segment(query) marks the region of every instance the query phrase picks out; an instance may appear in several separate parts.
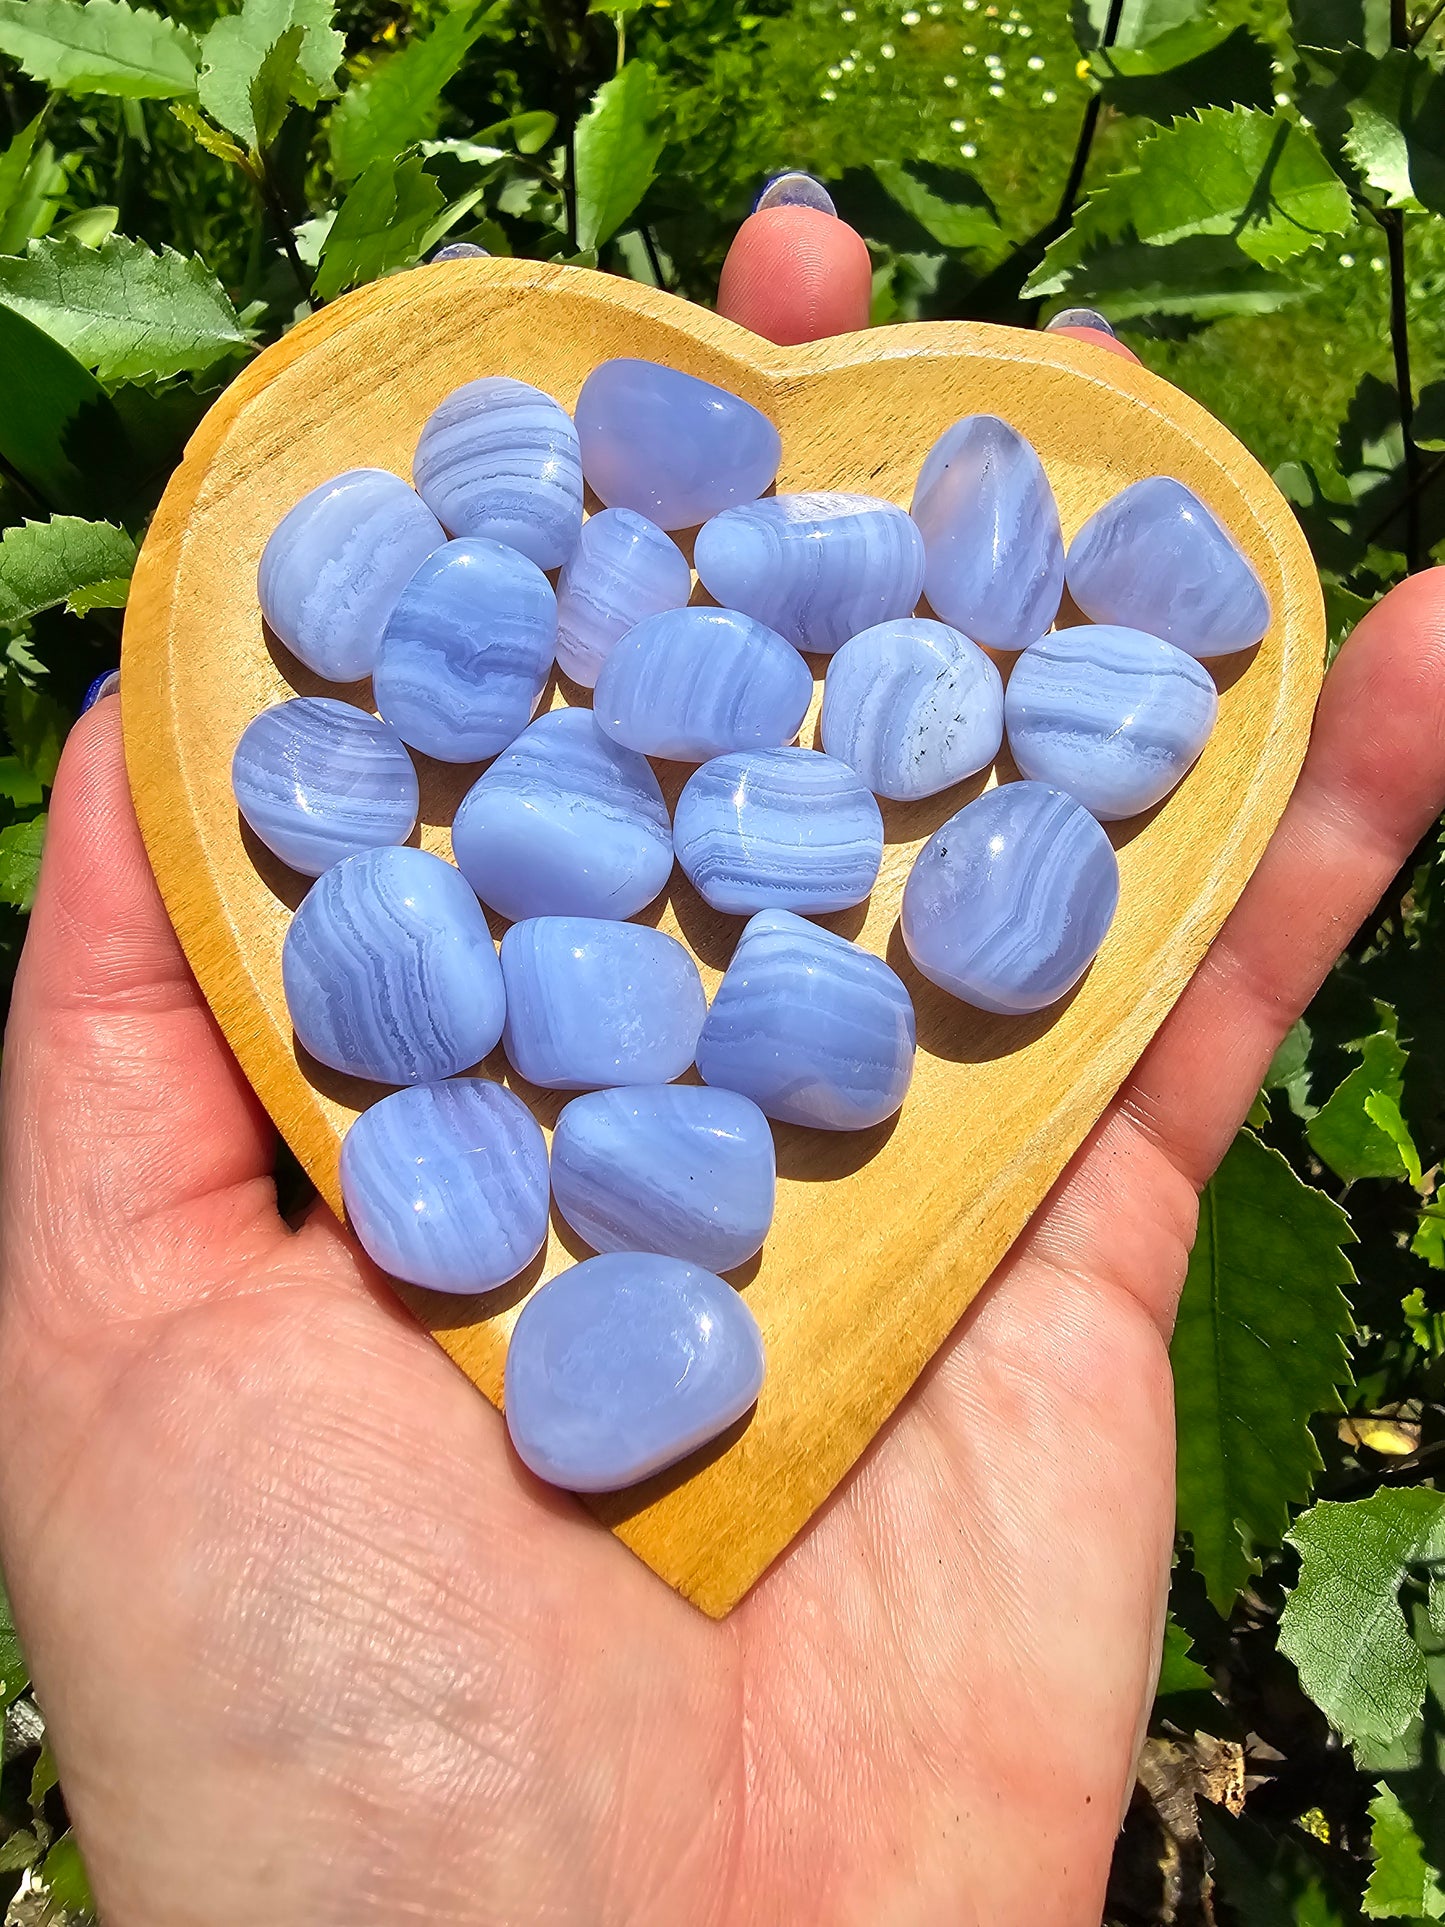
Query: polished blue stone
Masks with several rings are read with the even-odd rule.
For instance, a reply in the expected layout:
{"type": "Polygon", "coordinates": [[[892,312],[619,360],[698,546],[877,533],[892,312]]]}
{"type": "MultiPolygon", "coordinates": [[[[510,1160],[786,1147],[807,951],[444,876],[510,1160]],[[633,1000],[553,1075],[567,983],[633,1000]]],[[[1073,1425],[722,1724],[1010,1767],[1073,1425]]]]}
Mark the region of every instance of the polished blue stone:
{"type": "Polygon", "coordinates": [[[396,1091],[361,1113],[344,1138],[340,1160],[340,1182],[349,1223],[370,1258],[389,1274],[410,1284],[450,1293],[485,1292],[511,1279],[535,1257],[546,1237],[549,1206],[548,1158],[544,1135],[524,1103],[500,1085],[478,1078],[460,1078],[396,1091]]]}
{"type": "Polygon", "coordinates": [[[387,1083],[416,1084],[447,1077],[485,1058],[501,1035],[505,1004],[501,970],[484,915],[470,886],[452,866],[426,851],[391,846],[350,857],[328,870],[309,890],[291,922],[282,949],[283,988],[298,1041],[321,1063],[350,1074],[387,1083]]]}
{"type": "Polygon", "coordinates": [[[774,1214],[775,1152],[769,1122],[754,1103],[735,1092],[684,1085],[653,1085],[597,1091],[571,1100],[558,1117],[552,1145],[552,1188],[562,1218],[596,1251],[653,1251],[723,1272],[743,1263],[760,1250],[774,1214]]]}
{"type": "Polygon", "coordinates": [[[417,490],[451,535],[484,537],[518,551],[546,571],[566,562],[577,544],[582,518],[583,484],[577,433],[570,418],[556,401],[531,385],[509,377],[493,376],[468,383],[451,392],[430,416],[421,433],[412,465],[417,490]]]}
{"type": "Polygon", "coordinates": [[[672,868],[672,832],[661,789],[646,759],[605,737],[586,708],[560,708],[540,716],[493,763],[462,800],[451,831],[456,863],[484,903],[511,920],[553,915],[622,919],[633,916],[662,891],[672,868]]]}
{"type": "Polygon", "coordinates": [[[734,750],[784,745],[796,735],[813,695],[812,675],[799,653],[775,632],[738,611],[693,606],[648,617],[616,645],[599,674],[593,709],[602,730],[627,747],[659,758],[699,762],[734,750]]]}
{"type": "Polygon", "coordinates": [[[693,557],[700,581],[720,605],[742,611],[769,625],[802,651],[831,654],[851,637],[878,623],[911,614],[922,592],[925,560],[922,537],[909,516],[892,504],[864,495],[822,491],[781,495],[726,511],[706,523],[697,535],[693,557]]]}
{"type": "Polygon", "coordinates": [[[731,392],[683,372],[644,360],[623,358],[601,363],[583,383],[575,413],[585,479],[605,505],[632,508],[666,530],[688,529],[729,507],[757,499],[774,480],[782,452],[778,430],[761,412],[731,392]]]}
{"type": "Polygon", "coordinates": [[[528,1298],[512,1332],[505,1367],[505,1415],[513,1446],[532,1473],[552,1484],[580,1492],[617,1490],[667,1468],[724,1432],[751,1409],[763,1385],[764,1359],[761,1331],[738,1292],[710,1272],[665,1256],[625,1253],[594,1257],[553,1278],[528,1298]]]}
{"type": "Polygon", "coordinates": [[[821,914],[859,903],[873,888],[882,859],[884,826],[876,800],[850,767],[832,757],[807,748],[785,747],[728,754],[702,765],[683,788],[675,813],[674,840],[679,863],[708,904],[725,913],[748,916],[769,907],[821,914]]]}
{"type": "Polygon", "coordinates": [[[1138,628],[1173,643],[1195,657],[1208,658],[1252,647],[1260,641],[1271,623],[1270,601],[1256,573],[1227,531],[1199,498],[1180,481],[1158,475],[1127,486],[1084,524],[1069,547],[1067,583],[1075,604],[1095,622],[1138,628]]]}
{"type": "Polygon", "coordinates": [[[706,1083],[747,1094],[772,1118],[830,1130],[860,1130],[883,1122],[900,1108],[912,1075],[915,1046],[914,1008],[904,984],[886,963],[851,942],[786,911],[764,911],[749,920],[715,997],[697,1048],[697,1067],[706,1083]]]}
{"type": "Polygon", "coordinates": [[[578,547],[562,570],[557,587],[558,611],[557,662],[563,673],[586,688],[594,687],[604,660],[621,637],[645,617],[687,604],[692,590],[692,574],[687,560],[672,539],[645,517],[625,508],[605,509],[585,521],[578,547]]]}
{"type": "Polygon", "coordinates": [[[317,876],[343,858],[374,847],[405,842],[415,824],[419,799],[416,771],[401,739],[388,725],[355,706],[327,698],[295,698],[269,708],[252,721],[240,736],[232,761],[232,787],[241,815],[260,840],[286,864],[306,875],[317,876]]]}
{"type": "Polygon", "coordinates": [[[767,182],[755,201],[753,212],[763,212],[776,207],[803,206],[835,217],[837,210],[833,199],[821,182],[801,171],[789,171],[775,176],[767,182]]]}
{"type": "Polygon", "coordinates": [[[445,531],[418,495],[398,476],[379,469],[354,469],[332,479],[305,495],[283,518],[265,545],[257,575],[261,611],[272,631],[303,664],[327,680],[344,683],[363,679],[372,672],[384,628],[401,592],[422,562],[445,542],[445,531]]]}
{"type": "Polygon", "coordinates": [[[1036,451],[1009,423],[989,414],[960,419],[938,439],[922,465],[911,511],[923,535],[927,557],[925,592],[933,613],[977,642],[1004,650],[1022,649],[1049,628],[1059,610],[1064,578],[1064,552],[1055,498],[1036,451]]]}
{"type": "Polygon", "coordinates": [[[430,556],[404,588],[387,625],[373,679],[377,708],[408,745],[430,756],[452,762],[478,761],[496,755],[516,738],[530,720],[551,667],[556,635],[555,593],[538,566],[516,552],[486,539],[457,539],[430,556]]]}
{"type": "Polygon", "coordinates": [[[1085,625],[1047,634],[1019,656],[1010,673],[1005,710],[1009,747],[1020,773],[1065,791],[1101,820],[1125,818],[1152,807],[1173,789],[1200,754],[1217,718],[1218,698],[1213,679],[1199,661],[1168,643],[1130,628],[1085,625]]]}
{"type": "Polygon", "coordinates": [[[1003,684],[991,658],[960,632],[934,620],[910,618],[879,625],[853,638],[835,655],[827,671],[821,717],[822,742],[827,752],[848,764],[875,794],[896,800],[914,800],[938,793],[988,765],[999,751],[1003,729],[1003,684]]]}
{"type": "Polygon", "coordinates": [[[946,991],[986,1011],[1015,1014],[1043,1009],[1071,989],[1092,962],[1108,930],[1117,904],[1119,883],[1115,854],[1099,822],[1069,795],[1039,782],[1021,781],[998,786],[969,803],[935,832],[917,858],[904,890],[900,922],[908,952],[921,973],[946,991]]]}
{"type": "Polygon", "coordinates": [[[513,1069],[529,1082],[551,1089],[584,1089],[640,1083],[667,1083],[692,1065],[707,1003],[692,956],[675,938],[653,928],[622,922],[568,917],[542,917],[514,924],[503,938],[501,957],[507,1003],[504,1045],[513,1069]]]}

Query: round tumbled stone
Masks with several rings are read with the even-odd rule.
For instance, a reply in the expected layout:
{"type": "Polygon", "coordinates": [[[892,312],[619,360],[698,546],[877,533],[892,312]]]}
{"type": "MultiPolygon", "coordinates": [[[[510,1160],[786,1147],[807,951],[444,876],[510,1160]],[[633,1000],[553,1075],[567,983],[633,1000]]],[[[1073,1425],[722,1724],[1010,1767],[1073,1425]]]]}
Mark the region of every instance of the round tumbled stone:
{"type": "Polygon", "coordinates": [[[553,1136],[551,1173],[554,1197],[564,1219],[595,1251],[653,1251],[723,1272],[745,1262],[761,1248],[774,1213],[775,1151],[768,1121],[756,1105],[736,1092],[685,1085],[630,1086],[594,1092],[572,1099],[560,1113],[553,1136]]]}
{"type": "Polygon", "coordinates": [[[327,871],[309,890],[291,922],[282,949],[283,985],[297,1039],[319,1062],[351,1075],[395,1084],[417,1084],[451,1076],[484,1058],[501,1036],[504,1012],[503,982],[496,951],[475,893],[456,869],[432,854],[403,846],[351,856],[327,871]]]}
{"type": "Polygon", "coordinates": [[[1118,864],[1106,833],[1083,806],[1060,790],[1038,782],[1022,781],[995,787],[962,808],[932,836],[915,861],[902,897],[901,928],[910,957],[925,977],[962,1000],[992,1013],[1019,1014],[1043,1009],[1071,990],[1091,964],[1112,922],[1119,891],[1118,864]]]}
{"type": "Polygon", "coordinates": [[[761,1390],[765,1370],[762,1338],[755,1320],[736,1290],[707,1270],[663,1256],[629,1253],[596,1256],[558,1275],[530,1296],[512,1331],[505,1367],[505,1415],[513,1446],[530,1471],[551,1484],[579,1492],[614,1490],[663,1470],[715,1439],[749,1411],[761,1390]]]}
{"type": "Polygon", "coordinates": [[[583,488],[578,437],[572,421],[556,401],[530,384],[508,377],[493,375],[466,384],[449,393],[422,429],[412,465],[417,490],[451,535],[483,537],[515,550],[546,571],[565,563],[576,546],[582,523],[583,488]]]}
{"type": "Polygon", "coordinates": [[[428,507],[401,478],[387,471],[366,468],[346,471],[308,493],[283,518],[265,545],[258,570],[258,595],[263,616],[275,635],[306,667],[330,681],[345,683],[365,678],[372,672],[385,626],[402,591],[421,563],[446,541],[446,533],[428,507]]]}
{"type": "Polygon", "coordinates": [[[882,624],[854,637],[835,655],[827,671],[821,716],[822,741],[827,752],[851,766],[872,792],[889,799],[907,801],[934,795],[989,765],[1003,741],[1003,682],[992,660],[966,636],[941,622],[911,618],[882,624]]]}
{"type": "Polygon", "coordinates": [[[415,768],[398,734],[378,718],[351,705],[328,698],[294,698],[263,711],[243,730],[232,759],[232,787],[240,813],[254,834],[285,863],[305,875],[316,876],[344,858],[367,849],[405,842],[416,822],[419,797],[415,768]]]}
{"type": "Polygon", "coordinates": [[[643,516],[625,508],[602,510],[584,523],[578,547],[562,570],[557,587],[558,615],[557,662],[563,673],[586,688],[594,687],[605,659],[623,635],[645,618],[688,603],[693,578],[686,558],[668,535],[643,516]]]}
{"type": "Polygon", "coordinates": [[[485,904],[511,920],[553,915],[624,919],[635,915],[664,888],[674,860],[671,827],[660,787],[646,759],[612,741],[597,728],[591,710],[564,707],[539,716],[486,771],[463,799],[452,827],[456,863],[485,904]]]}
{"type": "Polygon", "coordinates": [[[448,1293],[479,1293],[509,1281],[536,1256],[546,1236],[549,1202],[548,1157],[544,1136],[524,1103],[500,1085],[477,1078],[462,1078],[407,1088],[382,1099],[359,1116],[343,1140],[339,1178],[349,1223],[369,1256],[385,1271],[406,1283],[448,1293]]]}
{"type": "Polygon", "coordinates": [[[1125,818],[1154,806],[1176,786],[1201,753],[1217,717],[1218,696],[1211,676],[1198,660],[1165,641],[1128,628],[1083,625],[1046,635],[1019,656],[1010,674],[1005,709],[1009,748],[1021,773],[1067,792],[1102,821],[1125,818]]]}

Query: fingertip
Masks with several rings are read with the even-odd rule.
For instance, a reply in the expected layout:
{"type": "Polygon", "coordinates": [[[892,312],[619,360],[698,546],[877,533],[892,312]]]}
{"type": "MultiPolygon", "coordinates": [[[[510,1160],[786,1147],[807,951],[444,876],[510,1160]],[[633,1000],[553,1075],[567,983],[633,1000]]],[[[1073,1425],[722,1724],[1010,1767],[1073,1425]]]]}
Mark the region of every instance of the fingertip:
{"type": "Polygon", "coordinates": [[[1138,364],[1141,358],[1123,342],[1099,329],[1069,326],[1048,330],[1052,336],[1077,340],[1138,364]]]}
{"type": "Polygon", "coordinates": [[[867,247],[856,231],[837,218],[812,207],[785,204],[760,210],[743,223],[730,249],[719,280],[718,309],[724,315],[777,344],[790,345],[862,329],[868,326],[871,298],[872,269],[867,247]]]}

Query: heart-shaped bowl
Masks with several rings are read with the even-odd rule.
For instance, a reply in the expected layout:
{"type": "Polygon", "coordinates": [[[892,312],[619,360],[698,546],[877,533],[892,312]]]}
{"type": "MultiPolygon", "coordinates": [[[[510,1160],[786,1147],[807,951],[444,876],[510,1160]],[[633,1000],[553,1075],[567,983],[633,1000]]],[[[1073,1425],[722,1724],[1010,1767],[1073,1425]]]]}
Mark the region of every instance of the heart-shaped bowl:
{"type": "MultiPolygon", "coordinates": [[[[1256,652],[1218,662],[1220,721],[1200,761],[1169,800],[1146,817],[1111,827],[1123,878],[1119,914],[1097,961],[1071,999],[1018,1020],[978,1013],[937,991],[911,968],[896,925],[901,891],[918,847],[985,779],[915,805],[887,805],[884,866],[867,906],[822,920],[890,961],[916,1000],[919,1048],[913,1083],[899,1117],[872,1132],[833,1134],[777,1126],[777,1215],[762,1256],[735,1276],[766,1338],[768,1376],[753,1419],[670,1473],[593,1504],[596,1513],[666,1580],[711,1615],[728,1612],[848,1472],[1033,1213],[1180,993],[1243,887],[1280,815],[1302,760],[1324,659],[1322,603],[1310,555],[1287,504],[1254,459],[1202,408],[1142,368],[1067,338],[967,323],[897,326],[784,348],[662,292],[594,272],[489,258],[425,268],[371,286],[306,321],[247,368],[200,425],[161,503],[139,561],[125,622],[122,697],[128,767],[138,815],[162,894],[196,976],[240,1064],[321,1193],[339,1212],[338,1153],[344,1130],[379,1090],[302,1064],[282,996],[281,942],[305,886],[244,833],[228,782],[231,753],[244,725],[270,703],[323,687],[266,636],[256,596],[256,567],[267,536],[298,497],[339,470],[369,464],[407,475],[420,426],[450,388],[484,374],[518,375],[572,407],[590,369],[621,354],[669,363],[733,390],[769,414],[783,435],[778,487],[860,490],[907,506],[923,456],[941,431],[965,413],[1001,414],[1038,448],[1057,496],[1066,538],[1121,486],[1156,472],[1180,477],[1214,509],[1248,554],[1272,598],[1274,624],[1256,652]]],[[[399,1287],[414,1313],[489,1398],[500,1404],[507,1335],[528,1292],[587,1253],[555,1215],[543,1254],[513,1283],[481,1298],[451,1298],[399,1287]]],[[[712,992],[742,924],[706,908],[678,873],[649,916],[688,944],[712,992]]],[[[448,857],[452,812],[477,771],[422,763],[422,844],[448,857]]],[[[519,1084],[499,1053],[484,1068],[524,1095],[549,1129],[563,1098],[519,1084]]],[[[815,742],[817,702],[800,739],[815,742]]],[[[368,686],[339,693],[370,706],[368,686]]]]}

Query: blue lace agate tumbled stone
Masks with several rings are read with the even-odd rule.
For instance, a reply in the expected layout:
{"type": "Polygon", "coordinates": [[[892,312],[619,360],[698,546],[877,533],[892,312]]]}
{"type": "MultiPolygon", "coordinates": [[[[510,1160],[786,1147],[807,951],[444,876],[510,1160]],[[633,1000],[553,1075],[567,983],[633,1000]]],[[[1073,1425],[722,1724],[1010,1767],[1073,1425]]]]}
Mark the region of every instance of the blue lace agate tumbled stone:
{"type": "Polygon", "coordinates": [[[735,750],[783,745],[796,735],[812,698],[812,676],[798,652],[774,631],[737,611],[693,606],[659,614],[641,622],[612,650],[599,675],[593,707],[599,726],[616,741],[643,754],[684,761],[700,761],[735,750]]]}
{"type": "Polygon", "coordinates": [[[906,987],[886,963],[847,940],[785,911],[764,911],[749,921],[717,992],[698,1043],[697,1066],[706,1083],[749,1095],[770,1118],[831,1130],[863,1129],[880,1123],[898,1111],[911,1079],[915,1046],[914,1011],[906,987]]]}
{"type": "Polygon", "coordinates": [[[724,755],[701,766],[684,787],[675,812],[674,841],[679,863],[706,902],[724,913],[744,915],[772,907],[820,914],[847,907],[866,898],[876,880],[883,853],[883,820],[875,799],[851,768],[830,756],[806,748],[786,747],[724,755]]]}
{"type": "Polygon", "coordinates": [[[1064,552],[1056,503],[1038,454],[1018,432],[998,417],[983,414],[958,421],[937,440],[921,468],[911,512],[923,536],[927,555],[925,590],[932,612],[979,643],[1005,650],[1022,649],[1049,628],[1059,610],[1064,578],[1064,552]]]}
{"type": "Polygon", "coordinates": [[[501,957],[507,1005],[504,1045],[511,1064],[522,1078],[548,1089],[582,1089],[627,1084],[669,1082],[691,1066],[707,1005],[696,966],[685,948],[667,933],[630,923],[565,917],[543,917],[514,924],[503,939],[501,957]]]}
{"type": "Polygon", "coordinates": [[[491,540],[461,539],[447,543],[425,562],[406,585],[387,624],[372,682],[379,712],[413,748],[446,762],[478,761],[496,755],[520,734],[532,716],[552,663],[556,631],[556,605],[552,587],[535,563],[491,540]]]}
{"type": "Polygon", "coordinates": [[[830,654],[867,627],[912,613],[923,589],[925,548],[917,527],[900,508],[866,495],[820,491],[782,495],[725,511],[705,524],[696,537],[694,559],[699,579],[721,605],[745,612],[770,626],[801,650],[830,654]]]}
{"type": "Polygon", "coordinates": [[[595,1251],[653,1251],[723,1272],[745,1262],[761,1248],[773,1216],[775,1196],[775,1151],[768,1120],[752,1101],[734,1092],[683,1085],[660,1085],[603,1090],[572,1099],[561,1112],[553,1136],[551,1173],[554,1196],[563,1218],[595,1251]]]}
{"type": "Polygon", "coordinates": [[[1270,601],[1256,573],[1227,531],[1199,498],[1180,481],[1158,475],[1127,486],[1084,524],[1069,547],[1067,571],[1068,589],[1078,607],[1096,623],[1124,625],[1161,637],[1201,659],[1251,648],[1263,638],[1271,619],[1270,601]]]}
{"type": "Polygon", "coordinates": [[[662,1470],[712,1440],[747,1413],[758,1397],[764,1377],[763,1345],[757,1323],[736,1290],[710,1272],[667,1257],[629,1253],[595,1257],[557,1276],[531,1295],[514,1325],[505,1366],[505,1416],[513,1446],[532,1473],[554,1485],[580,1492],[615,1490],[662,1470]]]}
{"type": "Polygon", "coordinates": [[[692,527],[729,507],[757,499],[774,480],[782,452],[778,431],[762,412],[729,391],[678,370],[644,360],[621,358],[602,363],[585,379],[574,411],[586,480],[605,505],[632,508],[667,531],[692,527]]]}
{"type": "Polygon", "coordinates": [[[504,1011],[503,977],[484,916],[471,888],[454,868],[432,854],[405,847],[390,847],[349,857],[329,870],[310,888],[290,924],[282,950],[283,987],[298,1041],[318,1060],[336,1070],[383,1082],[416,1085],[452,1075],[483,1059],[501,1036],[504,1011]]]}
{"type": "Polygon", "coordinates": [[[835,656],[827,671],[821,716],[822,741],[828,753],[848,764],[874,793],[895,800],[914,800],[938,793],[991,763],[1002,742],[1004,697],[1001,676],[989,657],[964,635],[942,623],[912,618],[882,624],[852,638],[835,656]]]}
{"type": "Polygon", "coordinates": [[[1117,904],[1119,883],[1115,854],[1099,822],[1071,797],[1040,782],[1020,781],[993,788],[962,808],[931,837],[916,860],[902,899],[901,926],[908,952],[923,975],[948,992],[986,1011],[1016,1014],[1041,1010],[1069,991],[1092,962],[1108,930],[1117,904]]]}
{"type": "Polygon", "coordinates": [[[1195,658],[1167,643],[1136,630],[1107,626],[1080,626],[1046,635],[1019,656],[1011,672],[1004,709],[1013,759],[1023,775],[1063,789],[1101,820],[1125,818],[1152,807],[1173,789],[1200,754],[1217,718],[1218,698],[1211,676],[1195,658]]]}
{"type": "Polygon", "coordinates": [[[593,688],[605,658],[619,639],[644,618],[688,603],[693,581],[688,562],[673,540],[648,519],[627,508],[605,509],[585,521],[578,547],[562,570],[557,587],[558,619],[556,658],[562,672],[586,688],[593,688]]]}
{"type": "Polygon", "coordinates": [[[415,824],[419,800],[417,773],[396,731],[363,710],[330,698],[295,698],[261,712],[242,733],[232,759],[232,788],[242,817],[262,842],[288,865],[306,875],[317,876],[339,860],[369,848],[405,842],[415,824]]]}
{"type": "Polygon", "coordinates": [[[362,1113],[347,1133],[340,1156],[340,1183],[350,1225],[370,1257],[384,1270],[403,1281],[443,1292],[485,1292],[516,1276],[540,1251],[547,1230],[549,1199],[547,1147],[542,1132],[524,1103],[498,1084],[472,1077],[421,1085],[391,1094],[362,1113]]]}
{"type": "Polygon", "coordinates": [[[484,903],[511,920],[554,915],[624,919],[637,913],[663,889],[674,860],[671,827],[661,789],[646,759],[612,741],[597,728],[590,710],[564,707],[541,715],[496,759],[463,799],[453,824],[452,841],[457,864],[484,903]]]}
{"type": "Polygon", "coordinates": [[[306,494],[282,519],[263,550],[257,579],[261,610],[272,631],[303,664],[327,680],[344,683],[366,678],[372,671],[385,625],[402,590],[422,562],[446,540],[445,532],[423,501],[399,476],[376,468],[347,471],[306,494]]]}
{"type": "Polygon", "coordinates": [[[556,401],[528,383],[496,375],[467,383],[447,396],[424,424],[412,464],[417,491],[452,535],[484,537],[518,551],[545,571],[564,564],[576,546],[582,522],[583,485],[578,439],[572,421],[556,401]]]}

